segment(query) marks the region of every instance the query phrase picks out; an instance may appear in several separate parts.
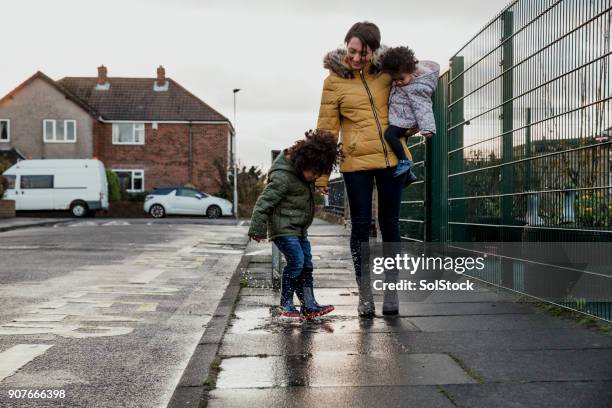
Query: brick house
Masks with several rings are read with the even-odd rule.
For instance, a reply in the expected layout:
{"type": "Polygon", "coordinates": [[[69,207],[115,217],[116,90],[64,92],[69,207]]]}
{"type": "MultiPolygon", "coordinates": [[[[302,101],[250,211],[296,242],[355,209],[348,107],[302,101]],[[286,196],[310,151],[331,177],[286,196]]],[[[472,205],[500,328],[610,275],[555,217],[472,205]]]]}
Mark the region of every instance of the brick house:
{"type": "Polygon", "coordinates": [[[191,183],[203,190],[214,194],[218,191],[230,165],[233,128],[229,120],[174,81],[165,77],[165,69],[159,66],[156,78],[133,78],[107,77],[107,67],[99,66],[97,77],[67,77],[54,81],[39,71],[0,100],[0,147],[19,149],[25,156],[33,158],[97,158],[104,162],[105,166],[118,174],[123,188],[131,192],[145,191],[157,186],[191,183]]]}

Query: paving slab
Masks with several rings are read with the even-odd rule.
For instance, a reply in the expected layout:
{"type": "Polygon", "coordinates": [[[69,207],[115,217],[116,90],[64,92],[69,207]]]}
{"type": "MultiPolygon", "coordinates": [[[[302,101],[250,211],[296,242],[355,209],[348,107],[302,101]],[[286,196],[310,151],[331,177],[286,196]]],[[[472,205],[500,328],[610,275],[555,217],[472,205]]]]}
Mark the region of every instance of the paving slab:
{"type": "Polygon", "coordinates": [[[612,348],[594,349],[539,350],[521,350],[474,352],[462,352],[453,354],[468,367],[477,372],[488,382],[551,381],[563,381],[612,380],[612,348]]]}
{"type": "Polygon", "coordinates": [[[321,352],[313,355],[258,357],[232,357],[223,359],[220,374],[217,381],[217,388],[250,388],[299,386],[320,387],[341,386],[348,387],[355,386],[414,385],[457,384],[477,382],[446,354],[418,354],[390,355],[386,353],[359,354],[347,355],[343,353],[321,352]],[[245,376],[246,371],[249,375],[245,376]]]}
{"type": "Polygon", "coordinates": [[[433,408],[452,408],[456,406],[438,390],[438,386],[405,386],[355,387],[301,387],[297,386],[284,388],[244,389],[218,389],[213,391],[208,402],[208,408],[235,407],[244,406],[247,400],[249,408],[259,408],[282,407],[286,408],[323,407],[406,407],[433,408]]]}

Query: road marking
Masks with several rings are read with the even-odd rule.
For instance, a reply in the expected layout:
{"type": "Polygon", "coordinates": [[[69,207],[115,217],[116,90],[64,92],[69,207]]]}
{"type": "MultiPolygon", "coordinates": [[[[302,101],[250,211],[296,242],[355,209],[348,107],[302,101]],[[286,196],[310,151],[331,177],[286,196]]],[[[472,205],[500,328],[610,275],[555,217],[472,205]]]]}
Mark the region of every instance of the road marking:
{"type": "Polygon", "coordinates": [[[125,226],[130,225],[130,223],[123,221],[112,221],[105,223],[101,224],[101,226],[125,226]]]}
{"type": "Polygon", "coordinates": [[[87,294],[87,292],[73,292],[66,294],[61,297],[65,298],[78,298],[83,296],[87,294]]]}
{"type": "Polygon", "coordinates": [[[149,283],[154,279],[160,275],[165,271],[161,269],[151,269],[143,272],[138,275],[134,278],[129,281],[129,283],[134,284],[145,284],[149,283]]]}
{"type": "Polygon", "coordinates": [[[69,224],[68,227],[81,227],[94,226],[98,226],[98,223],[97,223],[93,221],[86,221],[82,222],[78,222],[69,224]]]}
{"type": "Polygon", "coordinates": [[[142,319],[123,316],[109,315],[73,315],[70,317],[74,317],[74,321],[96,321],[117,322],[135,322],[142,321],[142,319]]]}
{"type": "Polygon", "coordinates": [[[59,300],[53,300],[55,301],[51,301],[35,306],[39,309],[56,309],[64,306],[68,303],[67,302],[59,300]]]}
{"type": "Polygon", "coordinates": [[[6,378],[14,374],[15,372],[35,358],[45,353],[53,345],[37,344],[19,344],[1,353],[0,354],[0,382],[6,378]]]}
{"type": "Polygon", "coordinates": [[[270,254],[270,250],[268,249],[263,249],[261,250],[254,251],[244,254],[247,255],[256,255],[266,253],[270,254]]]}
{"type": "Polygon", "coordinates": [[[19,335],[42,334],[53,334],[68,338],[80,338],[103,337],[123,335],[131,333],[135,328],[129,327],[113,327],[95,326],[67,325],[64,323],[44,325],[20,324],[15,323],[13,324],[7,324],[0,326],[0,335],[19,335]]]}
{"type": "Polygon", "coordinates": [[[60,315],[56,314],[41,314],[37,315],[24,317],[21,317],[13,319],[14,322],[59,322],[65,319],[68,315],[64,314],[60,315]]]}
{"type": "Polygon", "coordinates": [[[42,248],[41,246],[37,246],[19,245],[13,245],[11,246],[0,246],[0,249],[5,250],[11,250],[30,249],[38,249],[42,248]]]}

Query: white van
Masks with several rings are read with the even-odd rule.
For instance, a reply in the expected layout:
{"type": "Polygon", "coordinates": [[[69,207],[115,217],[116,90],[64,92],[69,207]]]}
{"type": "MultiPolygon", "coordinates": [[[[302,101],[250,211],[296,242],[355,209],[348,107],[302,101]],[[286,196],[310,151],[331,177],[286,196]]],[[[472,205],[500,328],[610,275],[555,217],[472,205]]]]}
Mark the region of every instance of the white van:
{"type": "Polygon", "coordinates": [[[5,199],[14,200],[17,211],[32,210],[70,210],[75,217],[83,217],[89,215],[93,215],[97,210],[108,210],[108,187],[104,165],[98,160],[67,159],[63,160],[44,159],[42,160],[24,160],[16,163],[2,174],[9,179],[9,187],[4,196],[5,199]]]}

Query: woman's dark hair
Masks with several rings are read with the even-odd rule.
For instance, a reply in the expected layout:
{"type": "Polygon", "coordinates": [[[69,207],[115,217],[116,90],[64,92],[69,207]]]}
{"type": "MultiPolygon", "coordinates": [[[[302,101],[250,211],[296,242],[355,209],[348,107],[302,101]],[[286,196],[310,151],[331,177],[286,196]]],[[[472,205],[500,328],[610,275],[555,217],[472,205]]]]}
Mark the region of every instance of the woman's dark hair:
{"type": "Polygon", "coordinates": [[[301,175],[303,170],[309,170],[313,172],[317,175],[326,175],[331,173],[337,162],[338,154],[338,148],[336,140],[331,133],[320,129],[315,130],[310,130],[305,133],[305,139],[298,140],[294,145],[289,148],[288,152],[297,171],[301,175]]]}
{"type": "Polygon", "coordinates": [[[381,68],[382,71],[389,74],[413,73],[416,69],[417,60],[412,49],[403,46],[401,47],[397,47],[391,48],[384,52],[380,58],[381,68]]]}
{"type": "Polygon", "coordinates": [[[371,51],[376,51],[380,46],[381,40],[381,36],[379,28],[375,24],[370,22],[365,21],[356,23],[350,28],[346,35],[344,40],[345,44],[348,44],[350,40],[354,37],[358,38],[362,44],[363,52],[365,55],[365,45],[369,46],[373,50],[371,51]]]}

